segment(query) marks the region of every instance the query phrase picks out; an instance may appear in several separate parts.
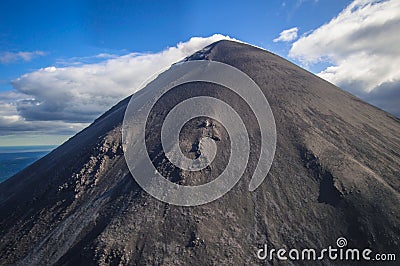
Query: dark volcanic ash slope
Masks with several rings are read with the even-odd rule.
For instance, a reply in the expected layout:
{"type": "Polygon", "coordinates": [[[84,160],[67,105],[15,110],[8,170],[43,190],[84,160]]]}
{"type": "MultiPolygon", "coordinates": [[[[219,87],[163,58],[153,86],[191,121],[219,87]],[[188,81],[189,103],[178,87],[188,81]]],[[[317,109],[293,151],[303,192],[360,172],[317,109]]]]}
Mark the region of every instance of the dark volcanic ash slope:
{"type": "MultiPolygon", "coordinates": [[[[1,264],[120,264],[195,265],[224,264],[240,265],[261,263],[256,256],[257,249],[266,242],[270,248],[309,248],[322,249],[335,244],[338,237],[346,237],[349,247],[370,248],[375,252],[400,254],[400,121],[387,113],[365,103],[312,74],[273,54],[248,45],[226,41],[220,41],[193,55],[188,60],[208,59],[230,64],[246,73],[260,86],[270,103],[277,125],[277,146],[273,165],[262,185],[252,193],[248,191],[252,164],[234,188],[221,198],[211,203],[196,207],[177,207],[160,202],[141,190],[131,176],[125,162],[121,145],[121,124],[129,98],[122,101],[98,119],[94,123],[45,157],[0,185],[0,258],[1,264]]],[[[160,170],[173,181],[184,184],[204,182],[203,177],[213,178],[222,170],[222,163],[230,155],[224,153],[227,137],[219,123],[211,129],[204,126],[201,118],[189,122],[181,134],[182,145],[188,147],[188,157],[196,153],[196,141],[204,134],[218,135],[220,157],[205,173],[191,175],[170,166],[160,165],[160,170]]],[[[246,114],[245,106],[223,88],[193,84],[193,88],[180,88],[175,91],[176,99],[189,97],[200,90],[222,99],[228,99],[246,114]]],[[[156,164],[162,161],[156,137],[149,140],[153,148],[151,155],[156,164]]],[[[257,162],[257,133],[253,143],[252,162],[257,162]]],[[[161,107],[154,115],[155,119],[165,111],[161,107]]],[[[149,92],[144,89],[132,97],[149,92]]],[[[252,119],[250,114],[248,122],[250,129],[252,119]]]]}

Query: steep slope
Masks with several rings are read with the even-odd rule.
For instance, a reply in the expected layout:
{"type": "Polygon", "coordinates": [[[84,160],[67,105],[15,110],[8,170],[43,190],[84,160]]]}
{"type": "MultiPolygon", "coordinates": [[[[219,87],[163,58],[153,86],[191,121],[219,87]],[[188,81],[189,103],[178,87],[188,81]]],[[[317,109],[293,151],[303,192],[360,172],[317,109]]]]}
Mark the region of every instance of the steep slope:
{"type": "MultiPolygon", "coordinates": [[[[232,190],[221,198],[211,203],[195,207],[180,207],[166,204],[151,197],[138,186],[130,174],[124,158],[121,143],[121,125],[129,98],[122,101],[99,118],[91,125],[45,157],[0,185],[0,260],[2,264],[120,264],[158,264],[169,265],[246,264],[259,263],[256,250],[266,242],[270,248],[310,248],[321,249],[335,244],[338,237],[346,237],[350,247],[369,248],[377,252],[398,253],[400,247],[400,120],[362,101],[278,56],[248,45],[229,41],[220,41],[196,53],[186,60],[214,60],[234,66],[249,75],[260,87],[268,100],[275,117],[277,132],[277,147],[272,167],[262,185],[252,193],[248,191],[252,164],[232,190]]],[[[246,113],[246,106],[223,88],[215,85],[202,86],[193,83],[190,87],[177,88],[172,96],[178,100],[195,95],[200,91],[230,102],[246,113]]],[[[212,128],[202,127],[202,117],[187,124],[182,133],[182,140],[189,145],[195,145],[201,135],[218,132],[220,141],[219,149],[223,151],[228,138],[219,124],[212,128]]],[[[156,137],[150,141],[154,148],[151,158],[172,181],[187,184],[191,182],[204,182],[203,175],[192,175],[171,167],[164,167],[156,137]]],[[[219,174],[228,155],[222,154],[211,168],[209,179],[219,174]]],[[[253,139],[252,162],[256,161],[258,138],[253,139]]],[[[146,92],[146,88],[132,96],[137,97],[146,92]]],[[[250,118],[248,123],[251,127],[254,121],[250,118]]],[[[166,110],[160,107],[159,115],[166,110]]]]}

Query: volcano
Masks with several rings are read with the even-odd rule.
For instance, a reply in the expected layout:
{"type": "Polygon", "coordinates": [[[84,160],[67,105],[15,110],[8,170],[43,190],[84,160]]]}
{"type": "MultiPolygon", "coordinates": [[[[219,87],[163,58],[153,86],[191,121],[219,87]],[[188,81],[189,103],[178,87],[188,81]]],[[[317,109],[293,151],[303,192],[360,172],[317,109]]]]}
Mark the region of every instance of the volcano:
{"type": "MultiPolygon", "coordinates": [[[[41,265],[122,265],[221,265],[274,264],[278,262],[276,257],[270,261],[258,259],[257,251],[266,245],[271,249],[321,249],[336,246],[338,238],[345,238],[348,248],[370,249],[375,253],[392,253],[399,257],[400,241],[400,120],[393,116],[363,101],[286,60],[269,52],[246,44],[224,40],[215,43],[188,57],[185,61],[210,60],[230,65],[247,74],[261,89],[269,103],[275,119],[277,137],[275,156],[270,170],[259,187],[253,191],[248,190],[254,165],[259,159],[259,135],[252,116],[245,103],[224,87],[213,84],[193,83],[177,87],[163,104],[157,105],[151,120],[154,125],[159,125],[161,117],[180,100],[202,93],[228,102],[247,118],[246,123],[254,135],[250,142],[249,162],[243,175],[236,185],[222,197],[209,203],[194,207],[175,206],[155,199],[141,188],[132,176],[125,161],[122,143],[122,125],[126,108],[131,98],[124,99],[83,130],[46,156],[4,182],[0,184],[0,264],[41,265]]],[[[205,117],[199,117],[188,122],[179,134],[183,152],[192,159],[198,156],[199,139],[205,135],[214,137],[218,148],[216,158],[209,167],[197,172],[188,172],[176,167],[166,160],[157,133],[148,136],[148,153],[153,163],[164,177],[172,182],[187,185],[203,184],[216,177],[223,170],[230,155],[228,150],[229,137],[219,121],[210,121],[205,117]]],[[[148,86],[130,97],[140,97],[150,91],[148,86]]],[[[314,262],[325,265],[331,262],[324,260],[314,262]]]]}

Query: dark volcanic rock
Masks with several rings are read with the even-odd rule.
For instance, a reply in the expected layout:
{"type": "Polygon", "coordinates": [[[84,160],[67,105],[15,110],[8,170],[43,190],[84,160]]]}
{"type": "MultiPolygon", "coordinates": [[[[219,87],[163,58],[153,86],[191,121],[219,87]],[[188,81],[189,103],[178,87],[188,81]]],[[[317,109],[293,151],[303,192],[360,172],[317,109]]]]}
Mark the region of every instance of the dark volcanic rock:
{"type": "MultiPolygon", "coordinates": [[[[196,207],[177,207],[160,202],[141,190],[131,176],[125,162],[121,145],[121,124],[129,98],[122,101],[99,118],[91,125],[48,155],[0,185],[0,260],[3,265],[16,264],[40,265],[49,264],[94,264],[221,265],[260,264],[256,256],[257,249],[265,243],[271,248],[311,248],[320,249],[335,246],[337,237],[347,237],[349,247],[370,248],[375,252],[400,254],[400,120],[364,102],[278,56],[251,46],[234,42],[220,41],[195,54],[186,60],[214,60],[229,64],[245,72],[260,86],[270,103],[277,125],[277,149],[272,167],[262,185],[253,192],[248,192],[248,185],[257,155],[259,139],[252,139],[251,161],[244,175],[233,189],[221,198],[211,203],[196,207]]],[[[213,136],[218,144],[219,159],[200,173],[190,174],[163,163],[163,155],[156,137],[150,139],[153,160],[171,181],[186,184],[209,182],[223,170],[223,163],[230,154],[225,152],[228,138],[222,126],[215,122],[212,127],[202,118],[189,122],[181,134],[182,149],[187,151],[187,156],[195,159],[199,137],[203,135],[213,136]]],[[[246,114],[246,107],[226,90],[210,85],[203,90],[218,98],[231,101],[246,114]]],[[[183,97],[194,94],[200,90],[194,82],[193,87],[176,91],[176,96],[183,97]]],[[[255,123],[250,114],[247,124],[251,130],[255,123]]],[[[138,97],[145,89],[131,97],[138,97]]]]}

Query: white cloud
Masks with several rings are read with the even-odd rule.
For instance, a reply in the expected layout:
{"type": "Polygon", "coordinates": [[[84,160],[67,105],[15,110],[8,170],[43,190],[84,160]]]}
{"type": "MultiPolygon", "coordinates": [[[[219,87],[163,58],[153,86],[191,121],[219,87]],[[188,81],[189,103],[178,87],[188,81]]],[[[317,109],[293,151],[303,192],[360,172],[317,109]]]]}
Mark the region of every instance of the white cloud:
{"type": "MultiPolygon", "coordinates": [[[[383,1],[371,0],[355,0],[333,19],[326,24],[318,28],[307,35],[302,37],[293,44],[288,57],[299,60],[302,64],[308,65],[326,61],[332,65],[322,71],[318,75],[344,88],[369,101],[374,102],[369,93],[374,92],[373,96],[378,97],[379,91],[384,87],[396,87],[400,90],[400,36],[399,32],[400,22],[400,1],[394,0],[383,1]]],[[[380,101],[380,107],[393,112],[393,108],[386,107],[384,102],[380,101]]],[[[398,108],[394,112],[400,116],[400,99],[398,99],[398,108]]]]}
{"type": "Polygon", "coordinates": [[[17,110],[17,106],[24,101],[32,101],[31,96],[15,91],[0,92],[0,136],[5,135],[18,135],[30,133],[42,133],[55,134],[70,135],[83,128],[87,125],[84,123],[70,123],[62,121],[52,121],[38,120],[34,121],[25,119],[17,110]]]}
{"type": "Polygon", "coordinates": [[[297,27],[293,27],[295,28],[288,29],[281,32],[279,37],[274,39],[273,42],[278,42],[282,41],[285,42],[289,42],[295,40],[297,37],[298,28],[297,27]]]}
{"type": "Polygon", "coordinates": [[[24,75],[11,82],[14,90],[0,93],[0,112],[2,119],[0,119],[0,135],[12,134],[18,132],[35,132],[40,133],[49,130],[55,134],[60,133],[74,133],[81,129],[119,101],[135,92],[140,84],[151,75],[214,42],[223,39],[232,39],[227,36],[216,34],[207,38],[193,37],[189,41],[178,43],[177,46],[168,48],[161,52],[144,54],[135,53],[119,56],[101,54],[99,57],[105,57],[103,62],[91,64],[84,64],[77,66],[60,67],[50,66],[24,75]]]}
{"type": "Polygon", "coordinates": [[[35,51],[31,52],[22,51],[18,52],[0,52],[0,62],[1,64],[5,64],[14,62],[22,60],[25,61],[30,61],[35,57],[40,56],[44,56],[46,53],[42,51],[35,51]]]}

